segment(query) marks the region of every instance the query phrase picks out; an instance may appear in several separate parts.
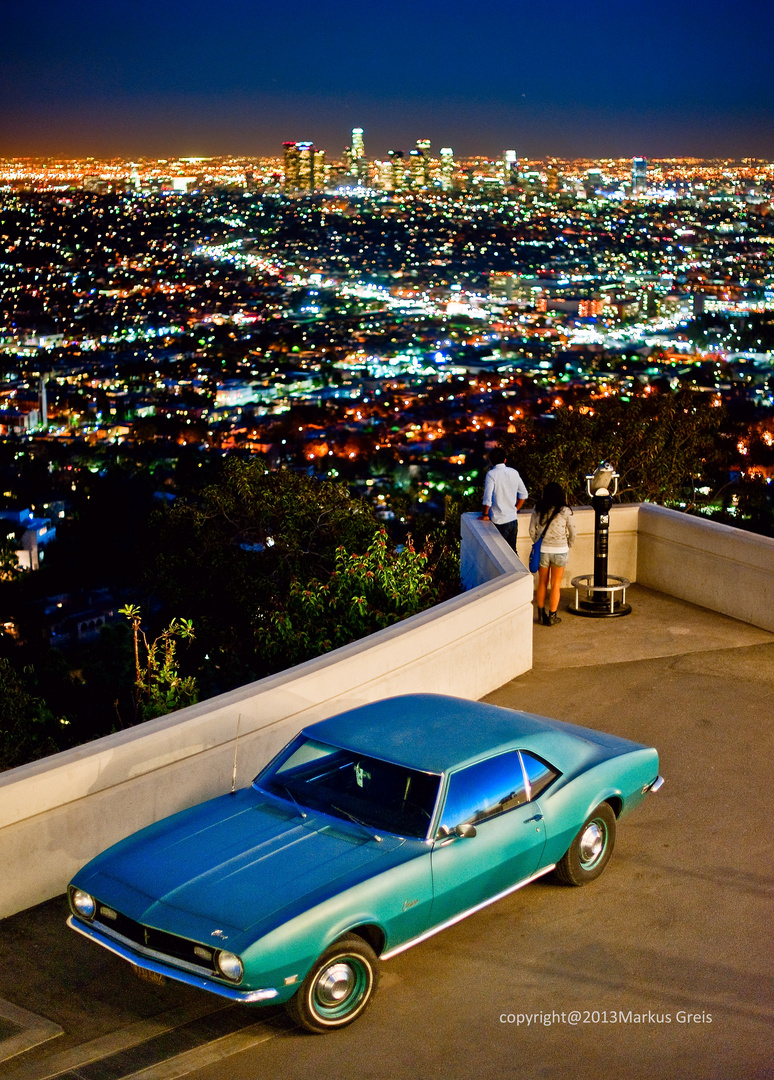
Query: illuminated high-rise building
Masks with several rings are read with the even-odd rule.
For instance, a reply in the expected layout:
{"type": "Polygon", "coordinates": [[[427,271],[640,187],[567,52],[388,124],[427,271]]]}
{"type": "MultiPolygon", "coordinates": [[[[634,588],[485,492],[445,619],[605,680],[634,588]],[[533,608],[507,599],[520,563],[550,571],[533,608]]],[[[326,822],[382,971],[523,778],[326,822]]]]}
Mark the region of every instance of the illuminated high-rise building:
{"type": "Polygon", "coordinates": [[[285,191],[298,191],[300,155],[296,142],[283,142],[284,160],[284,187],[285,191]]]}
{"type": "Polygon", "coordinates": [[[427,188],[430,184],[430,151],[431,141],[428,139],[418,139],[415,146],[421,155],[422,166],[420,187],[427,188]]]}
{"type": "Polygon", "coordinates": [[[518,159],[515,150],[511,149],[503,152],[502,166],[503,184],[504,189],[508,190],[516,184],[518,179],[518,159]]]}
{"type": "Polygon", "coordinates": [[[633,196],[644,194],[647,190],[647,159],[636,157],[632,159],[631,189],[633,196]]]}
{"type": "Polygon", "coordinates": [[[326,183],[326,171],[325,150],[315,148],[313,152],[314,160],[314,172],[313,179],[314,183],[313,190],[324,190],[326,183]]]}
{"type": "Polygon", "coordinates": [[[440,177],[442,190],[447,191],[453,190],[454,186],[454,181],[455,165],[453,153],[453,149],[449,147],[442,147],[440,150],[440,177]]]}
{"type": "Polygon", "coordinates": [[[297,147],[299,152],[299,170],[298,174],[299,190],[305,192],[311,192],[315,190],[314,149],[313,143],[308,142],[297,143],[297,147]]]}
{"type": "Polygon", "coordinates": [[[424,156],[421,150],[415,148],[409,151],[409,170],[411,187],[415,190],[421,190],[424,186],[425,165],[424,156]]]}
{"type": "Polygon", "coordinates": [[[360,183],[364,183],[367,179],[368,170],[365,155],[363,135],[363,128],[352,128],[352,142],[350,147],[345,148],[344,154],[346,173],[360,183]]]}
{"type": "Polygon", "coordinates": [[[429,156],[430,140],[418,139],[416,147],[409,152],[409,169],[411,185],[414,190],[421,190],[427,188],[430,183],[430,160],[429,156]]]}
{"type": "Polygon", "coordinates": [[[283,144],[284,150],[284,190],[288,193],[310,193],[316,190],[316,157],[323,151],[316,151],[314,145],[310,142],[287,142],[283,144]]]}
{"type": "Polygon", "coordinates": [[[406,179],[406,165],[403,151],[399,150],[390,150],[387,157],[392,164],[392,174],[393,190],[401,190],[405,187],[406,179]]]}
{"type": "Polygon", "coordinates": [[[376,182],[378,187],[386,191],[392,191],[395,189],[394,170],[394,161],[389,158],[384,160],[379,160],[374,162],[376,173],[376,182]]]}
{"type": "Polygon", "coordinates": [[[605,181],[602,172],[598,167],[586,170],[585,178],[583,184],[587,198],[592,198],[597,194],[602,191],[605,181]]]}

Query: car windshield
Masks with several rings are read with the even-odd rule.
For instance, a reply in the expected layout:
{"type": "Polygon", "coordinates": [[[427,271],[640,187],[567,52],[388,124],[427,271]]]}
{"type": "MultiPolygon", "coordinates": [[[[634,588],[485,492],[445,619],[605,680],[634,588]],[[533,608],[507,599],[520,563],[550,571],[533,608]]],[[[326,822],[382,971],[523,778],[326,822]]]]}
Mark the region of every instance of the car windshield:
{"type": "Polygon", "coordinates": [[[440,776],[419,771],[299,736],[255,780],[258,788],[294,803],[300,808],[319,810],[356,822],[369,829],[391,832],[402,836],[424,838],[427,834],[439,791],[440,776]]]}

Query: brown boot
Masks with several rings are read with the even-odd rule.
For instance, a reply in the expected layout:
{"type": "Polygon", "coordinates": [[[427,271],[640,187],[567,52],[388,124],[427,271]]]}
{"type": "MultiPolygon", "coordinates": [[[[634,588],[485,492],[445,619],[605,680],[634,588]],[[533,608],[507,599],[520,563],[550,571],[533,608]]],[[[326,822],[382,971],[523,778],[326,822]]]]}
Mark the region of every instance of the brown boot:
{"type": "Polygon", "coordinates": [[[562,621],[558,615],[556,611],[552,612],[546,611],[545,625],[552,626],[556,625],[562,621]]]}

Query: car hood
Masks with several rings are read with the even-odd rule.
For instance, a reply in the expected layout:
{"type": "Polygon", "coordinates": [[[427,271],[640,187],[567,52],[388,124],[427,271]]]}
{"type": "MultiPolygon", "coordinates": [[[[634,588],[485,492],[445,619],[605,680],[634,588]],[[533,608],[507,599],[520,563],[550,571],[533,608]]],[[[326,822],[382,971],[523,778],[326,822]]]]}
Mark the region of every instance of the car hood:
{"type": "Polygon", "coordinates": [[[211,941],[215,930],[222,941],[230,941],[259,922],[266,922],[277,911],[311,906],[373,874],[404,860],[400,850],[406,848],[405,858],[410,858],[413,844],[406,845],[402,838],[385,833],[379,843],[357,825],[311,811],[301,812],[250,789],[207,802],[149,827],[110,848],[84,867],[73,883],[137,922],[180,935],[211,941]]]}

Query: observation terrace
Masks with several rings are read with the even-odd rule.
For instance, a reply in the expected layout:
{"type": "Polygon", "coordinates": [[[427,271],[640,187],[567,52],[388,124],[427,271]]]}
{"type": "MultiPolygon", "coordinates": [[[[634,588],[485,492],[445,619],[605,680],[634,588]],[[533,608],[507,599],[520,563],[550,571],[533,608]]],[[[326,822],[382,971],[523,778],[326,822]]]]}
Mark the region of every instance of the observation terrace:
{"type": "MultiPolygon", "coordinates": [[[[518,559],[492,526],[467,513],[462,520],[462,594],[382,631],[285,671],[157,719],[0,774],[0,862],[6,873],[0,896],[0,918],[60,894],[75,871],[96,853],[144,825],[230,788],[235,757],[238,785],[244,785],[304,725],[358,704],[396,694],[434,692],[479,699],[533,669],[533,642],[551,634],[565,665],[582,666],[592,656],[602,664],[649,655],[653,648],[639,642],[649,624],[648,638],[662,637],[654,655],[673,655],[688,651],[685,634],[653,614],[646,624],[642,599],[635,596],[633,614],[612,620],[565,617],[562,629],[534,626],[533,578],[525,566],[530,542],[522,520],[518,559]]],[[[774,634],[774,540],[648,504],[613,506],[610,517],[610,570],[666,598],[686,601],[774,634]]],[[[564,581],[593,567],[593,510],[585,507],[575,509],[577,536],[564,581]]],[[[713,640],[698,634],[701,651],[713,640]]],[[[518,692],[507,703],[522,708],[518,692]]]]}
{"type": "MultiPolygon", "coordinates": [[[[260,1067],[249,1053],[231,1059],[228,1075],[305,1077],[326,1066],[342,1075],[434,1076],[442,1056],[445,1076],[575,1076],[770,1077],[773,1008],[770,834],[774,803],[770,774],[774,752],[774,540],[645,504],[612,507],[609,570],[630,579],[631,616],[613,619],[564,618],[557,628],[534,625],[533,578],[492,527],[467,514],[462,523],[463,594],[431,610],[303,665],[144,725],[0,775],[0,857],[4,871],[0,904],[0,1075],[22,1079],[56,1075],[56,1062],[75,1070],[79,1049],[97,1039],[113,1040],[191,1004],[191,990],[172,986],[156,992],[126,977],[126,965],[65,930],[63,892],[71,874],[97,851],[152,820],[230,788],[238,723],[237,784],[244,784],[301,725],[357,704],[393,694],[429,691],[478,698],[614,732],[658,747],[666,785],[620,826],[615,856],[599,882],[584,890],[562,889],[544,879],[385,965],[382,988],[367,1019],[328,1040],[308,1039],[271,1018],[260,1022],[260,1067]],[[501,1015],[576,1010],[670,1015],[670,1022],[634,1021],[616,1026],[500,1022],[501,1015]],[[64,1034],[4,1063],[4,1028],[24,1028],[19,1007],[57,1024],[64,1034]],[[680,1022],[681,1013],[706,1019],[680,1022]],[[416,1024],[418,1010],[432,1025],[416,1024]]],[[[578,537],[564,581],[593,569],[593,510],[575,509],[578,537]]],[[[519,555],[526,560],[529,544],[523,519],[519,555]]]]}

